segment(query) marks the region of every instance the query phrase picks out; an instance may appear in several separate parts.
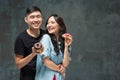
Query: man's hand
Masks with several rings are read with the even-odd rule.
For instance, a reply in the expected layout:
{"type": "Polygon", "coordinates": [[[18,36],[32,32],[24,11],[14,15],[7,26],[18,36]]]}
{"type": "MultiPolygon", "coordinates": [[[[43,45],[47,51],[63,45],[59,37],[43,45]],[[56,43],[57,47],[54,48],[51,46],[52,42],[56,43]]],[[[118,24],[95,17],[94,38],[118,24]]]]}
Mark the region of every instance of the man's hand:
{"type": "Polygon", "coordinates": [[[43,52],[44,48],[41,43],[38,42],[37,44],[36,42],[32,48],[32,53],[37,54],[39,54],[43,52]]]}

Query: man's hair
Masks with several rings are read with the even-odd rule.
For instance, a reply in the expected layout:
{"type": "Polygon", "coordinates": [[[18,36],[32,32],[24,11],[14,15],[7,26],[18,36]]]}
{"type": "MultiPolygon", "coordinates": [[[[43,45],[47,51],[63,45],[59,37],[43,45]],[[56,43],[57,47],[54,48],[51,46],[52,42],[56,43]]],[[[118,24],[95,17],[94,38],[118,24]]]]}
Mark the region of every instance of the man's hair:
{"type": "Polygon", "coordinates": [[[38,12],[42,13],[40,9],[41,8],[39,8],[36,6],[31,6],[27,8],[26,11],[25,16],[26,16],[35,11],[40,11],[38,12]]]}

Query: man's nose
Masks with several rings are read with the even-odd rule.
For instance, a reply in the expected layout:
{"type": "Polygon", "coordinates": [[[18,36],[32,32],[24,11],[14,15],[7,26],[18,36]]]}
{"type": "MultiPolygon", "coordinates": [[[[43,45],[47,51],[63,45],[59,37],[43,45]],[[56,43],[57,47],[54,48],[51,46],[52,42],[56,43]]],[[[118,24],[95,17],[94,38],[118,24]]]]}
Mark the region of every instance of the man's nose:
{"type": "Polygon", "coordinates": [[[40,19],[36,17],[35,16],[34,21],[38,21],[40,19]]]}

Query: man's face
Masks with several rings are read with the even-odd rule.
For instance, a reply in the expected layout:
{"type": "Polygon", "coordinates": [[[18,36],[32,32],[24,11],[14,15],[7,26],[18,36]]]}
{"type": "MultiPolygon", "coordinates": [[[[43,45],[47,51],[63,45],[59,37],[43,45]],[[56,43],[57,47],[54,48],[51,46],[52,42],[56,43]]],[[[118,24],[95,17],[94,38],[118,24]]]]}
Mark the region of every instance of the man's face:
{"type": "Polygon", "coordinates": [[[40,27],[42,23],[42,14],[38,11],[36,11],[31,13],[25,17],[25,21],[29,26],[31,29],[40,29],[40,27]]]}

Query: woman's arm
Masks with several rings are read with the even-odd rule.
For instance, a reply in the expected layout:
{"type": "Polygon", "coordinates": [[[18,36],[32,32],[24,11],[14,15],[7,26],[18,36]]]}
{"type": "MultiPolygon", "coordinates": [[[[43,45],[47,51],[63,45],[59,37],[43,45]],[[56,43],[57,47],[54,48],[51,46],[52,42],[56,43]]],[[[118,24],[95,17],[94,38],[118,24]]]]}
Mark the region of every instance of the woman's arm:
{"type": "Polygon", "coordinates": [[[57,65],[47,57],[43,59],[44,65],[50,69],[56,71],[60,72],[59,71],[59,65],[57,65]]]}
{"type": "Polygon", "coordinates": [[[65,38],[64,44],[65,46],[64,51],[63,62],[62,63],[64,67],[67,67],[69,64],[69,53],[68,48],[71,44],[73,40],[71,35],[67,33],[68,34],[64,34],[61,36],[65,38]]]}
{"type": "Polygon", "coordinates": [[[47,57],[43,59],[43,61],[44,65],[50,69],[58,72],[62,74],[63,76],[65,73],[65,67],[61,64],[57,65],[47,57]]]}
{"type": "Polygon", "coordinates": [[[66,45],[64,51],[63,62],[62,63],[64,67],[67,67],[69,64],[69,60],[68,47],[66,45]]]}

